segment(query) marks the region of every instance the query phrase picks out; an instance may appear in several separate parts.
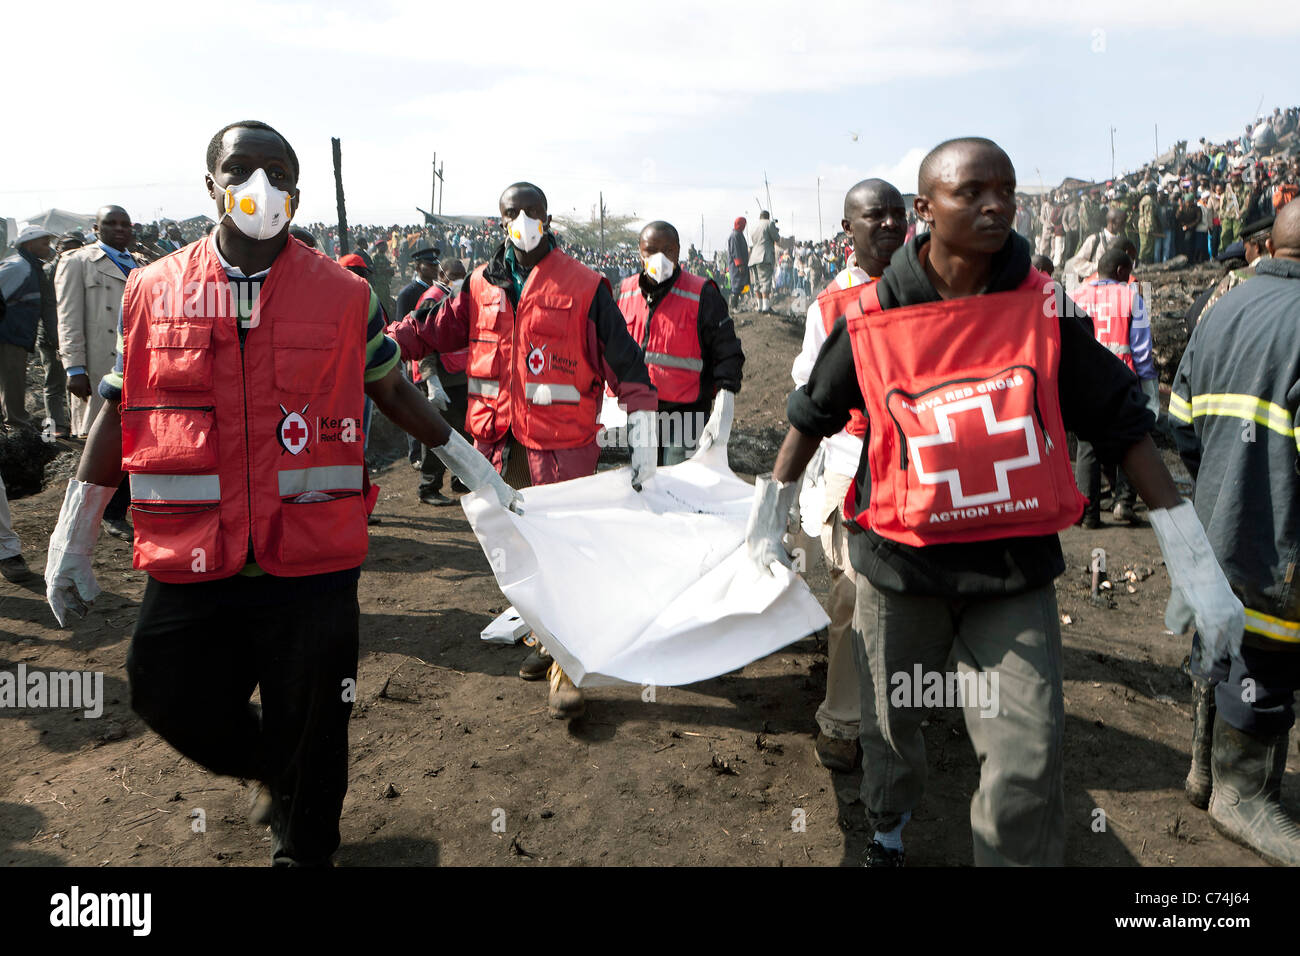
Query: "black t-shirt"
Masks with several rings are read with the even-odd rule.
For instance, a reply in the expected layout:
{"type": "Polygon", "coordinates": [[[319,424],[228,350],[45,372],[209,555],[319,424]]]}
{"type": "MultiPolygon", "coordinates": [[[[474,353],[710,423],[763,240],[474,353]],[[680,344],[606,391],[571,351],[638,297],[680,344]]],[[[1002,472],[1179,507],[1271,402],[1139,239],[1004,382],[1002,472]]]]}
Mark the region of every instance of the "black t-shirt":
{"type": "MultiPolygon", "coordinates": [[[[1056,534],[914,547],[888,540],[868,529],[849,535],[850,557],[854,568],[878,588],[902,593],[951,597],[1014,594],[1047,584],[1066,569],[1056,534]]],[[[1091,319],[1058,287],[1057,311],[1061,341],[1058,392],[1064,426],[1092,444],[1101,460],[1115,463],[1155,426],[1134,372],[1093,338],[1091,319]]],[[[865,411],[844,316],[838,317],[819,354],[807,384],[790,395],[787,408],[790,423],[801,432],[818,437],[832,436],[845,427],[852,409],[865,411]]],[[[917,254],[929,237],[927,232],[898,249],[877,285],[882,309],[941,301],[917,254]]],[[[988,292],[1013,291],[1024,279],[1030,266],[1029,242],[1014,232],[994,258],[988,292]]],[[[857,509],[864,508],[871,494],[866,440],[855,479],[857,509]]]]}

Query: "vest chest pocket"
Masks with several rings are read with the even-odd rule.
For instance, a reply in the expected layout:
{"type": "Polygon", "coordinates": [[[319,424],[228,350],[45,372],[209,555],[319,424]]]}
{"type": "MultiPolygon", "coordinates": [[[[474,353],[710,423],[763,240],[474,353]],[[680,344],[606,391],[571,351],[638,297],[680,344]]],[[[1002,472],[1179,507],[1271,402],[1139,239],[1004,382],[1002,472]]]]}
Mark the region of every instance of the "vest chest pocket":
{"type": "Polygon", "coordinates": [[[561,340],[567,338],[573,318],[574,301],[571,296],[551,295],[539,295],[530,303],[532,316],[528,330],[540,338],[561,340]]]}
{"type": "Polygon", "coordinates": [[[148,383],[150,388],[186,391],[211,390],[213,381],[212,321],[166,318],[150,320],[148,328],[148,383]]]}
{"type": "Polygon", "coordinates": [[[500,366],[500,341],[494,333],[476,328],[469,345],[469,357],[466,372],[470,378],[497,379],[500,366]]]}
{"type": "Polygon", "coordinates": [[[318,394],[331,391],[335,385],[336,369],[335,338],[338,333],[337,326],[323,323],[273,321],[271,325],[276,387],[285,391],[306,394],[318,394]]]}
{"type": "Polygon", "coordinates": [[[368,535],[365,499],[359,491],[326,493],[320,500],[296,501],[292,498],[281,499],[280,518],[280,532],[277,549],[279,560],[287,564],[298,565],[356,556],[357,565],[363,560],[368,544],[368,535]]]}

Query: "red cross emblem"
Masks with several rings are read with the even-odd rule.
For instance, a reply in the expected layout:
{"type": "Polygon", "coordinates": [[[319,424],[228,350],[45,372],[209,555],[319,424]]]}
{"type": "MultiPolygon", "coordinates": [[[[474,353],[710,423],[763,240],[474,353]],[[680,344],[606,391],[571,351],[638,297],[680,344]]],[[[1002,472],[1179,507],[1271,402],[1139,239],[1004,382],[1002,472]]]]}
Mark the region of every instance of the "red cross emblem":
{"type": "Polygon", "coordinates": [[[1011,500],[1008,472],[1037,465],[1040,460],[1033,413],[998,419],[993,406],[993,395],[1003,399],[1009,395],[1009,390],[975,395],[937,406],[933,413],[938,432],[909,440],[919,482],[932,485],[947,484],[954,508],[984,505],[1011,500]]]}
{"type": "Polygon", "coordinates": [[[277,436],[284,452],[296,455],[305,450],[310,436],[310,429],[303,415],[309,406],[304,406],[301,413],[296,411],[290,413],[283,405],[279,405],[283,416],[278,425],[277,436]]]}
{"type": "Polygon", "coordinates": [[[544,353],[545,346],[532,348],[527,358],[527,364],[530,371],[533,375],[540,375],[545,366],[545,360],[544,353]]]}

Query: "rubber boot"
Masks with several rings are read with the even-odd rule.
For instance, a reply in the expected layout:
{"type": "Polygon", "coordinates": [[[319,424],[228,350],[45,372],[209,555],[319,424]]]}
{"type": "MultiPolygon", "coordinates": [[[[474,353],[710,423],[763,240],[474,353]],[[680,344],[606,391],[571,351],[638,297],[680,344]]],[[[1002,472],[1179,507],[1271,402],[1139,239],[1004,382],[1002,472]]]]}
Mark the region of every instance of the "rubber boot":
{"type": "Polygon", "coordinates": [[[1215,700],[1214,686],[1208,680],[1192,677],[1192,703],[1194,712],[1191,754],[1191,765],[1185,781],[1185,793],[1190,803],[1203,811],[1208,808],[1212,789],[1211,756],[1213,737],[1213,729],[1217,711],[1215,700]]]}
{"type": "Polygon", "coordinates": [[[1253,850],[1271,864],[1287,866],[1300,866],[1300,825],[1285,812],[1280,803],[1280,785],[1285,766],[1289,733],[1263,738],[1245,733],[1233,727],[1216,715],[1213,732],[1212,763],[1213,790],[1209,806],[1210,819],[1215,828],[1230,839],[1253,850]]]}

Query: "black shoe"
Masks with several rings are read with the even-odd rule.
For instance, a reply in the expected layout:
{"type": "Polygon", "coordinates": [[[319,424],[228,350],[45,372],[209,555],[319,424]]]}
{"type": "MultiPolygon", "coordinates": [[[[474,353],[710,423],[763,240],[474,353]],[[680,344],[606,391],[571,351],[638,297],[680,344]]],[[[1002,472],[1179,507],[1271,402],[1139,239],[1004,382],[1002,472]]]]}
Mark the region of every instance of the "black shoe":
{"type": "Polygon", "coordinates": [[[873,839],[870,845],[865,852],[862,865],[866,867],[904,867],[904,850],[893,850],[885,847],[877,841],[873,839]]]}
{"type": "Polygon", "coordinates": [[[419,499],[421,502],[429,505],[440,506],[449,505],[454,503],[453,499],[443,495],[439,490],[429,490],[419,493],[419,499]]]}
{"type": "Polygon", "coordinates": [[[31,579],[33,575],[20,554],[0,561],[0,573],[9,583],[21,583],[31,579]]]}
{"type": "Polygon", "coordinates": [[[460,493],[468,493],[469,489],[458,477],[453,476],[451,480],[450,487],[453,492],[460,493]]]}
{"type": "Polygon", "coordinates": [[[1084,515],[1081,524],[1083,528],[1090,530],[1100,529],[1104,526],[1099,514],[1090,513],[1084,515]]]}

